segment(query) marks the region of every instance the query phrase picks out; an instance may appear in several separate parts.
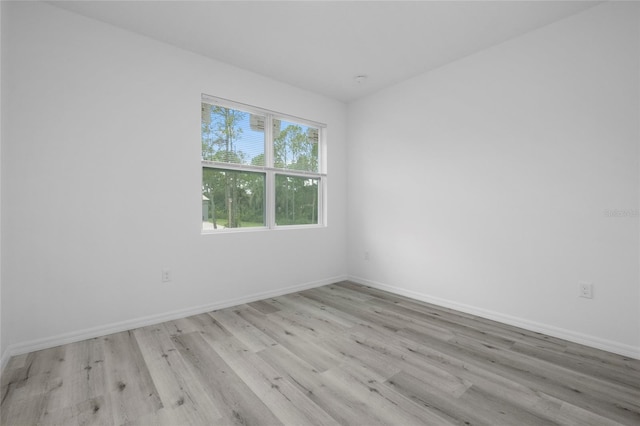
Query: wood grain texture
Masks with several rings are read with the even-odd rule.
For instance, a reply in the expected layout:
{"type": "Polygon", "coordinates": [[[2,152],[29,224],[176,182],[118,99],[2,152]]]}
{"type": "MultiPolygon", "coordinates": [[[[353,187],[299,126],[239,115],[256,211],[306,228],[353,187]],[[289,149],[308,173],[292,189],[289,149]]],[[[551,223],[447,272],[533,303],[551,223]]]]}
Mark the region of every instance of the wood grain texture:
{"type": "Polygon", "coordinates": [[[322,425],[640,425],[640,361],[553,338],[349,282],[335,284],[14,357],[4,371],[1,384],[0,425],[322,425]]]}

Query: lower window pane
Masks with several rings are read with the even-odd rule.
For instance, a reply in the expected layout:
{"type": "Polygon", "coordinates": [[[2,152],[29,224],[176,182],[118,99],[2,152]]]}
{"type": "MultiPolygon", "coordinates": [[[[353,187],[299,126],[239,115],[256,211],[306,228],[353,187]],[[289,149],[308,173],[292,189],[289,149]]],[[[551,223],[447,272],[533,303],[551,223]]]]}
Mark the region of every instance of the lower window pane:
{"type": "Polygon", "coordinates": [[[209,230],[229,228],[252,227],[265,227],[265,205],[264,201],[265,185],[265,175],[261,173],[233,171],[209,168],[204,167],[203,171],[202,194],[202,222],[203,230],[209,230]]]}
{"type": "Polygon", "coordinates": [[[318,224],[318,183],[320,179],[282,175],[276,175],[276,192],[275,196],[276,208],[276,225],[280,226],[287,225],[318,224]]]}

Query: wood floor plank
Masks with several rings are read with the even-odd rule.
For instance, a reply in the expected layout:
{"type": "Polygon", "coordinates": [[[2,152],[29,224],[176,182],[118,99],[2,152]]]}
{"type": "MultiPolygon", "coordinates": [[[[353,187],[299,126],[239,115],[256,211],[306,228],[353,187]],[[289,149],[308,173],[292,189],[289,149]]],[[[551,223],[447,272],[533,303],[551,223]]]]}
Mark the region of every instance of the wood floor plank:
{"type": "Polygon", "coordinates": [[[276,344],[276,341],[238,314],[238,309],[228,309],[214,312],[210,315],[222,325],[222,326],[251,350],[255,352],[276,344]]]}
{"type": "MultiPolygon", "coordinates": [[[[222,417],[215,404],[208,394],[206,389],[188,367],[169,333],[172,327],[163,325],[134,329],[134,334],[138,343],[163,406],[163,410],[154,424],[162,423],[168,424],[183,413],[191,413],[187,420],[194,421],[198,424],[213,424],[220,421],[222,417]]],[[[150,415],[146,417],[150,419],[154,417],[150,415]]]]}
{"type": "Polygon", "coordinates": [[[257,301],[255,302],[249,303],[248,305],[255,309],[264,314],[268,314],[280,311],[280,309],[264,301],[257,301]]]}
{"type": "Polygon", "coordinates": [[[257,312],[249,310],[238,310],[238,315],[259,329],[265,334],[271,337],[273,341],[285,347],[293,353],[304,359],[312,365],[319,371],[323,371],[335,365],[337,361],[335,356],[328,351],[320,344],[309,338],[306,334],[293,329],[290,324],[272,317],[263,315],[257,312]]]}
{"type": "Polygon", "coordinates": [[[149,413],[125,423],[124,426],[172,426],[183,425],[187,426],[192,425],[221,425],[225,424],[221,418],[212,418],[209,412],[195,408],[193,406],[185,405],[180,406],[166,407],[151,413],[149,413]]]}
{"type": "Polygon", "coordinates": [[[9,426],[48,425],[155,425],[301,425],[324,424],[359,425],[538,425],[599,426],[640,425],[640,361],[419,301],[349,282],[343,282],[142,328],[12,357],[1,377],[0,424],[9,426]]]}
{"type": "Polygon", "coordinates": [[[306,312],[302,310],[296,311],[281,311],[270,315],[269,317],[274,318],[279,317],[290,323],[297,328],[302,330],[315,338],[321,338],[324,336],[329,335],[342,334],[354,325],[345,326],[328,319],[314,315],[310,312],[306,312]]]}
{"type": "Polygon", "coordinates": [[[360,323],[359,319],[344,312],[334,310],[320,303],[316,302],[311,299],[305,298],[303,294],[299,293],[292,294],[283,296],[278,299],[284,308],[281,312],[306,313],[312,317],[324,320],[333,324],[347,328],[351,327],[360,323]]]}
{"type": "Polygon", "coordinates": [[[562,367],[562,368],[572,370],[592,377],[605,379],[606,382],[614,382],[623,387],[633,387],[637,382],[638,373],[627,368],[620,368],[613,365],[601,362],[593,362],[592,360],[579,357],[564,352],[557,352],[520,342],[516,342],[510,347],[511,351],[518,353],[562,367]]]}
{"type": "Polygon", "coordinates": [[[37,410],[27,410],[27,413],[23,413],[24,409],[19,409],[19,416],[25,424],[36,423],[50,411],[69,402],[67,397],[70,394],[60,390],[64,386],[66,391],[70,389],[69,383],[74,381],[70,376],[63,377],[65,371],[69,371],[68,365],[65,361],[65,354],[73,350],[74,346],[68,345],[48,349],[31,353],[24,360],[23,366],[13,373],[5,397],[0,406],[0,422],[4,423],[9,418],[13,418],[15,407],[23,407],[31,401],[37,406],[37,410]],[[8,407],[9,413],[5,412],[4,407],[8,407]]]}
{"type": "MultiPolygon", "coordinates": [[[[444,418],[456,419],[458,424],[473,425],[521,425],[526,424],[541,425],[550,423],[538,418],[528,418],[523,415],[519,416],[507,415],[507,410],[513,411],[512,405],[504,403],[497,411],[488,413],[481,407],[477,407],[478,403],[477,398],[452,398],[444,394],[437,388],[403,371],[386,382],[390,387],[411,400],[437,413],[444,418]]],[[[495,408],[496,403],[490,404],[495,408]]]]}
{"type": "MultiPolygon", "coordinates": [[[[427,383],[438,388],[441,393],[450,395],[452,397],[457,398],[467,390],[473,383],[460,376],[460,371],[452,371],[417,355],[409,349],[395,344],[389,344],[390,340],[381,338],[377,336],[366,336],[366,334],[355,329],[350,336],[357,342],[361,350],[365,349],[376,354],[384,360],[387,365],[392,365],[398,370],[403,371],[427,383]]],[[[392,376],[386,376],[383,381],[385,381],[392,376]]]]}
{"type": "Polygon", "coordinates": [[[113,407],[111,406],[112,400],[109,396],[99,396],[79,403],[73,406],[59,407],[57,410],[49,411],[39,419],[38,425],[54,425],[58,426],[63,425],[76,425],[81,426],[88,425],[105,426],[118,424],[113,417],[113,407]]]}
{"type": "Polygon", "coordinates": [[[324,346],[335,354],[340,366],[345,365],[358,365],[365,366],[378,381],[384,381],[402,369],[396,364],[389,362],[389,358],[383,353],[373,350],[367,345],[356,337],[352,335],[339,336],[327,337],[323,339],[324,346]]]}
{"type": "Polygon", "coordinates": [[[338,425],[337,421],[331,417],[277,371],[253,352],[248,351],[241,354],[230,345],[225,345],[219,341],[209,342],[214,349],[260,399],[284,424],[295,425],[338,425]]]}
{"type": "Polygon", "coordinates": [[[112,415],[116,423],[122,424],[159,409],[163,406],[137,342],[132,331],[113,334],[104,338],[104,367],[106,380],[104,396],[112,410],[112,415]]]}
{"type": "Polygon", "coordinates": [[[60,361],[56,376],[58,384],[48,396],[47,408],[44,413],[41,422],[51,412],[56,411],[61,407],[77,407],[88,400],[97,398],[103,394],[106,383],[106,377],[104,367],[104,353],[103,340],[96,338],[65,345],[64,361],[60,361]]]}
{"type": "Polygon", "coordinates": [[[266,425],[281,425],[282,423],[250,389],[233,370],[198,333],[189,333],[175,337],[174,341],[179,344],[179,351],[192,368],[212,399],[216,402],[217,408],[221,415],[223,424],[266,425]]]}
{"type": "Polygon", "coordinates": [[[518,341],[525,341],[540,347],[549,347],[555,350],[562,350],[566,348],[569,343],[563,340],[542,334],[514,327],[505,327],[501,324],[491,320],[464,313],[447,308],[393,294],[367,286],[363,286],[348,282],[343,282],[341,285],[352,290],[361,291],[371,295],[377,299],[390,302],[395,305],[412,309],[422,313],[429,318],[447,320],[474,327],[481,326],[480,329],[488,334],[499,336],[509,340],[518,341]]]}
{"type": "Polygon", "coordinates": [[[482,347],[475,342],[470,342],[463,338],[457,338],[456,343],[461,347],[472,345],[474,350],[498,361],[503,365],[515,370],[524,370],[532,380],[544,380],[547,386],[551,384],[556,392],[562,392],[568,402],[577,403],[578,399],[569,397],[570,393],[580,393],[580,403],[586,407],[591,406],[608,412],[615,418],[630,420],[640,423],[640,399],[636,398],[637,392],[621,388],[611,381],[602,381],[592,375],[588,375],[551,363],[515,352],[509,351],[501,351],[491,348],[482,347]]]}
{"type": "Polygon", "coordinates": [[[436,424],[444,425],[453,423],[433,412],[421,408],[394,390],[381,385],[369,375],[355,374],[353,369],[345,369],[337,367],[322,373],[323,379],[327,381],[327,386],[349,396],[354,401],[368,408],[371,415],[385,424],[413,425],[436,424]]]}
{"type": "Polygon", "coordinates": [[[183,333],[187,334],[193,332],[205,333],[211,337],[223,339],[233,335],[212,316],[208,313],[205,313],[171,321],[165,324],[165,328],[169,331],[172,336],[183,333]]]}
{"type": "MultiPolygon", "coordinates": [[[[481,363],[469,362],[468,358],[451,347],[454,351],[450,353],[442,350],[445,346],[434,349],[437,345],[431,344],[424,345],[402,339],[398,343],[410,350],[412,356],[405,358],[406,362],[413,363],[422,368],[425,363],[433,363],[448,371],[452,374],[471,383],[496,397],[503,399],[514,405],[523,407],[542,416],[552,412],[551,418],[563,419],[559,424],[610,424],[602,417],[592,412],[590,421],[585,415],[586,411],[565,401],[553,397],[544,393],[545,389],[554,390],[556,385],[543,388],[538,388],[512,377],[499,367],[494,370],[481,363]],[[424,361],[416,361],[422,357],[424,361]]],[[[495,359],[488,362],[495,363],[495,359]]],[[[404,371],[410,371],[406,367],[404,371]]]]}
{"type": "MultiPolygon", "coordinates": [[[[589,393],[587,386],[591,387],[590,382],[585,382],[567,372],[552,372],[547,370],[544,363],[499,350],[493,350],[482,345],[460,338],[447,342],[441,342],[424,335],[421,340],[419,347],[427,351],[434,349],[444,354],[451,359],[457,359],[480,368],[502,376],[536,390],[543,392],[581,408],[595,410],[620,423],[634,425],[638,423],[638,414],[636,410],[619,403],[605,394],[594,396],[589,393]]],[[[640,380],[639,385],[633,393],[639,396],[640,380]]]]}
{"type": "Polygon", "coordinates": [[[319,371],[304,359],[291,352],[282,345],[277,345],[259,352],[256,354],[278,372],[280,376],[285,378],[296,387],[304,394],[310,397],[313,393],[312,389],[322,387],[322,383],[319,371]]]}

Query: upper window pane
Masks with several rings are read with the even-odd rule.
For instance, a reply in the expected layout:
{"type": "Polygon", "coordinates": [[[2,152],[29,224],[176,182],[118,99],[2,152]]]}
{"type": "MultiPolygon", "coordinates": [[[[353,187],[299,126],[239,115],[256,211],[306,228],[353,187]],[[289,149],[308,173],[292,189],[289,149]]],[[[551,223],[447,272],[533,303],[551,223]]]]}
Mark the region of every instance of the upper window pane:
{"type": "Polygon", "coordinates": [[[263,115],[250,113],[238,110],[209,104],[202,102],[201,138],[202,142],[202,160],[259,166],[264,166],[265,139],[264,130],[265,117],[263,115]]]}
{"type": "Polygon", "coordinates": [[[318,147],[319,129],[305,125],[277,119],[274,122],[274,167],[284,169],[314,172],[318,172],[318,147]]]}

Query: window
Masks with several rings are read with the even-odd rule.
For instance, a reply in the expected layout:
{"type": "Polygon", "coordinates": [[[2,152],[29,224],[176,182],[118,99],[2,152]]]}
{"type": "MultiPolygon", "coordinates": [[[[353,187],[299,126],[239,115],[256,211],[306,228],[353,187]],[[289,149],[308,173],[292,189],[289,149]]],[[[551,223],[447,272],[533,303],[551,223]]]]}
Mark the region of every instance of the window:
{"type": "Polygon", "coordinates": [[[324,125],[286,115],[203,95],[201,104],[202,180],[202,232],[213,232],[232,229],[272,229],[278,227],[325,225],[324,203],[326,187],[326,167],[324,155],[324,125]]]}

